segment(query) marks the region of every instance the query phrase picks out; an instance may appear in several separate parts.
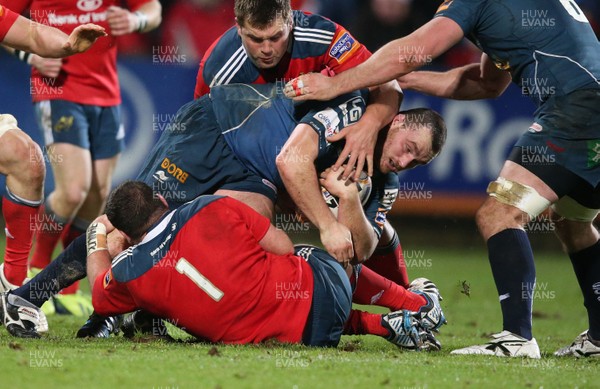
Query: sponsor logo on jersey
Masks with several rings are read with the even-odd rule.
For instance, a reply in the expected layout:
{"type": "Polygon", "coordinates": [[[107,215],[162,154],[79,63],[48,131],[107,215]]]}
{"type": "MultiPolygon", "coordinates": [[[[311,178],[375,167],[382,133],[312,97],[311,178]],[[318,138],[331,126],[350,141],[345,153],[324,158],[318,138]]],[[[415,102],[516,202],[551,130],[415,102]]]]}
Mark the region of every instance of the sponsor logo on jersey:
{"type": "Polygon", "coordinates": [[[330,50],[329,54],[331,57],[336,59],[339,64],[343,63],[350,55],[352,53],[357,50],[360,45],[347,31],[340,36],[336,40],[333,44],[330,50]]]}
{"type": "Polygon", "coordinates": [[[59,132],[68,131],[72,126],[74,122],[74,117],[72,116],[62,116],[56,123],[53,127],[54,132],[59,132]]]}
{"type": "Polygon", "coordinates": [[[438,8],[436,12],[437,13],[446,10],[452,4],[453,0],[445,0],[438,8]]]}
{"type": "Polygon", "coordinates": [[[190,174],[184,171],[175,164],[170,161],[166,156],[161,163],[161,168],[166,170],[167,173],[172,176],[176,179],[181,183],[185,183],[189,175],[190,174]]]}
{"type": "Polygon", "coordinates": [[[322,111],[320,111],[313,116],[317,121],[321,123],[325,130],[325,137],[327,138],[339,132],[339,127],[340,119],[336,111],[331,108],[329,108],[322,111]]]}
{"type": "Polygon", "coordinates": [[[375,219],[375,223],[382,229],[385,223],[386,219],[387,211],[383,210],[380,208],[376,214],[375,219]]]}
{"type": "Polygon", "coordinates": [[[590,140],[586,143],[588,143],[588,161],[587,166],[590,167],[596,167],[600,165],[600,140],[590,140]]]}
{"type": "Polygon", "coordinates": [[[543,126],[536,122],[535,122],[529,127],[528,131],[532,133],[540,132],[543,130],[543,126]]]}
{"type": "Polygon", "coordinates": [[[169,178],[169,176],[168,178],[163,170],[158,170],[153,174],[153,178],[163,183],[166,182],[169,178]]]}
{"type": "Polygon", "coordinates": [[[77,3],[77,8],[82,11],[86,12],[90,12],[95,10],[99,8],[102,4],[102,0],[78,0],[77,3]]]}
{"type": "Polygon", "coordinates": [[[382,207],[384,207],[386,212],[390,210],[395,202],[398,195],[398,189],[385,189],[384,192],[383,197],[380,202],[382,207]]]}
{"type": "Polygon", "coordinates": [[[306,261],[308,261],[310,256],[311,256],[314,249],[314,247],[306,247],[307,246],[300,248],[301,249],[296,248],[296,255],[302,258],[306,261]]]}
{"type": "Polygon", "coordinates": [[[4,14],[4,8],[1,4],[0,7],[0,19],[4,14]]]}
{"type": "Polygon", "coordinates": [[[109,269],[106,274],[103,280],[103,284],[104,288],[106,288],[112,279],[112,271],[109,269]]]}

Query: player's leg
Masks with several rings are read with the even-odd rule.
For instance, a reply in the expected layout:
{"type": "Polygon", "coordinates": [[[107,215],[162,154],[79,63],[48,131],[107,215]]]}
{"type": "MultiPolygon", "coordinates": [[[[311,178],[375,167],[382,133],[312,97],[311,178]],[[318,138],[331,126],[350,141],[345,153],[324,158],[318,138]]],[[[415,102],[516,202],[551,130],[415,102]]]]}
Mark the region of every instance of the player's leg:
{"type": "Polygon", "coordinates": [[[34,270],[43,268],[50,262],[54,249],[57,243],[69,222],[79,209],[86,197],[91,184],[92,163],[88,135],[89,125],[84,106],[66,101],[55,100],[37,103],[35,109],[39,124],[44,134],[46,149],[51,165],[55,182],[55,189],[45,200],[43,213],[39,218],[41,222],[36,235],[36,243],[30,265],[34,270]]]}
{"type": "MultiPolygon", "coordinates": [[[[63,247],[66,247],[77,237],[84,234],[91,221],[101,214],[107,199],[111,181],[119,156],[117,155],[112,157],[93,161],[92,179],[90,189],[83,204],[62,236],[63,247]]],[[[61,295],[74,294],[78,289],[78,283],[75,283],[69,287],[61,291],[61,295]]]]}
{"type": "Polygon", "coordinates": [[[25,133],[18,129],[16,120],[10,115],[0,115],[0,172],[6,176],[6,192],[2,202],[2,212],[5,220],[6,230],[6,247],[3,264],[0,268],[0,291],[9,290],[21,285],[26,276],[28,258],[31,247],[36,218],[43,195],[43,185],[45,173],[44,159],[39,146],[25,133]]]}
{"type": "MultiPolygon", "coordinates": [[[[487,243],[489,260],[500,300],[503,319],[503,332],[493,336],[493,340],[487,345],[469,347],[453,351],[454,354],[482,354],[515,356],[540,357],[539,348],[532,334],[532,315],[533,295],[536,277],[533,253],[524,226],[532,218],[536,217],[558,198],[554,190],[537,176],[521,165],[509,160],[505,164],[498,179],[490,184],[488,191],[489,197],[477,212],[476,220],[481,234],[487,243]],[[505,349],[503,345],[504,341],[510,341],[511,348],[505,349]]],[[[521,147],[515,147],[516,150],[522,151],[521,147]]]]}
{"type": "MultiPolygon", "coordinates": [[[[562,244],[564,251],[568,254],[584,298],[584,304],[588,314],[589,328],[577,337],[572,344],[557,351],[554,355],[565,356],[587,357],[591,356],[600,357],[600,302],[598,298],[600,291],[600,235],[592,223],[600,210],[600,196],[580,195],[583,190],[579,190],[571,196],[562,197],[557,203],[552,206],[552,218],[555,224],[555,231],[562,244]]],[[[590,186],[583,183],[580,188],[590,188],[589,193],[593,193],[590,186]]]]}
{"type": "Polygon", "coordinates": [[[406,288],[409,288],[409,279],[400,241],[396,231],[386,219],[382,235],[375,250],[371,256],[364,264],[367,267],[379,274],[406,288]]]}
{"type": "Polygon", "coordinates": [[[382,306],[394,311],[402,309],[407,309],[413,311],[417,311],[422,307],[427,304],[426,298],[421,295],[408,290],[404,287],[395,283],[371,270],[370,268],[363,266],[357,277],[353,297],[353,303],[365,305],[375,305],[382,306]]]}

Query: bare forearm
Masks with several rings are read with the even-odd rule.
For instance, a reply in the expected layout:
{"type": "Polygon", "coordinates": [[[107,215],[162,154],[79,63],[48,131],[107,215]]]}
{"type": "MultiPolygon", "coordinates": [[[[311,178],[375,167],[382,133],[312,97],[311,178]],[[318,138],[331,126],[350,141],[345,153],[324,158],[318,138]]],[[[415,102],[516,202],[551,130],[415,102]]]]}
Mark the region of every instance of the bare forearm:
{"type": "Polygon", "coordinates": [[[336,95],[367,87],[384,84],[401,76],[417,68],[423,64],[409,61],[400,61],[398,53],[398,46],[401,40],[397,40],[388,43],[377,51],[365,62],[355,67],[345,71],[335,76],[335,83],[336,95]]]}
{"type": "Polygon", "coordinates": [[[262,248],[267,251],[275,254],[282,255],[293,253],[293,245],[290,239],[285,232],[279,230],[272,225],[271,224],[268,231],[265,235],[259,242],[262,248]]]}
{"type": "Polygon", "coordinates": [[[371,226],[365,216],[357,193],[350,196],[344,196],[339,199],[338,222],[348,227],[351,232],[353,241],[356,260],[360,263],[368,259],[376,248],[378,240],[371,226]]]}
{"type": "Polygon", "coordinates": [[[313,164],[309,162],[300,162],[290,158],[285,162],[278,165],[281,176],[287,191],[291,198],[302,213],[320,230],[335,222],[335,218],[331,212],[323,199],[315,168],[313,164]]]}
{"type": "Polygon", "coordinates": [[[87,257],[87,274],[90,285],[94,286],[93,285],[98,276],[103,275],[109,269],[111,265],[111,261],[110,256],[107,250],[100,250],[93,253],[87,257]]]}
{"type": "Polygon", "coordinates": [[[29,20],[23,17],[19,17],[3,41],[5,47],[10,53],[14,53],[14,49],[34,53],[47,58],[57,58],[66,56],[68,54],[63,47],[68,40],[68,35],[58,29],[40,24],[29,20]]]}
{"type": "Polygon", "coordinates": [[[511,82],[511,78],[509,73],[496,68],[486,55],[482,55],[482,62],[467,65],[444,72],[439,72],[419,71],[408,74],[399,79],[400,85],[404,88],[435,96],[460,100],[469,100],[493,98],[501,95],[511,82]]]}
{"type": "Polygon", "coordinates": [[[377,87],[371,88],[369,104],[361,120],[367,121],[378,130],[382,128],[393,120],[398,111],[403,99],[403,94],[395,79],[377,87]]]}
{"type": "Polygon", "coordinates": [[[147,24],[144,29],[140,32],[144,33],[153,30],[159,26],[162,20],[162,8],[161,4],[157,1],[146,3],[134,11],[144,13],[147,18],[147,24]]]}

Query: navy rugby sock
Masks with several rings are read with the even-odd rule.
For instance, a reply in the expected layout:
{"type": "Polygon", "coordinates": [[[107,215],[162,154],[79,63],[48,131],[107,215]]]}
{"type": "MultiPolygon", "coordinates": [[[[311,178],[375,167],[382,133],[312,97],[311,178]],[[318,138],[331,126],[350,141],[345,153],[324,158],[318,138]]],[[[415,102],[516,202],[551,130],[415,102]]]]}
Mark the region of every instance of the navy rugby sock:
{"type": "Polygon", "coordinates": [[[11,292],[16,295],[21,297],[39,307],[62,289],[83,278],[86,276],[86,259],[87,255],[86,246],[86,239],[85,234],[78,237],[53,261],[25,285],[11,292]]]}
{"type": "Polygon", "coordinates": [[[532,249],[526,233],[520,229],[506,229],[490,237],[487,243],[490,264],[500,300],[503,318],[503,329],[528,339],[532,339],[532,308],[536,275],[532,249]]]}
{"type": "Polygon", "coordinates": [[[589,323],[589,334],[593,340],[600,340],[600,241],[597,241],[594,245],[575,253],[569,255],[584,298],[584,305],[588,311],[589,323]]]}

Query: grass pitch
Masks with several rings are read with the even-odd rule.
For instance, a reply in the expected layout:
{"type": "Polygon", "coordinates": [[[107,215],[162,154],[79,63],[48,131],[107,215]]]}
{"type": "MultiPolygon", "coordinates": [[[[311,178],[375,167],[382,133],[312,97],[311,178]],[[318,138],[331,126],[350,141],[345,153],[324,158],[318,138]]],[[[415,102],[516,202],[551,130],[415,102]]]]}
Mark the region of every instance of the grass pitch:
{"type": "MultiPolygon", "coordinates": [[[[57,315],[48,317],[51,331],[40,340],[23,340],[10,337],[4,328],[0,330],[0,388],[52,388],[273,388],[482,388],[600,388],[599,360],[558,359],[551,355],[556,349],[570,343],[579,333],[587,328],[587,322],[578,287],[567,258],[557,253],[537,255],[538,281],[535,293],[534,332],[543,353],[541,360],[456,356],[448,355],[452,349],[484,342],[489,334],[501,330],[501,318],[497,296],[485,254],[481,249],[405,250],[411,278],[423,276],[434,280],[442,290],[444,309],[449,322],[438,336],[443,345],[443,351],[434,353],[405,352],[380,338],[372,336],[343,337],[338,349],[314,349],[301,346],[270,344],[255,346],[217,346],[187,341],[171,343],[140,337],[132,341],[122,338],[83,340],[74,339],[74,334],[85,319],[57,315]]],[[[198,312],[198,320],[211,320],[202,313],[198,312]]]]}

